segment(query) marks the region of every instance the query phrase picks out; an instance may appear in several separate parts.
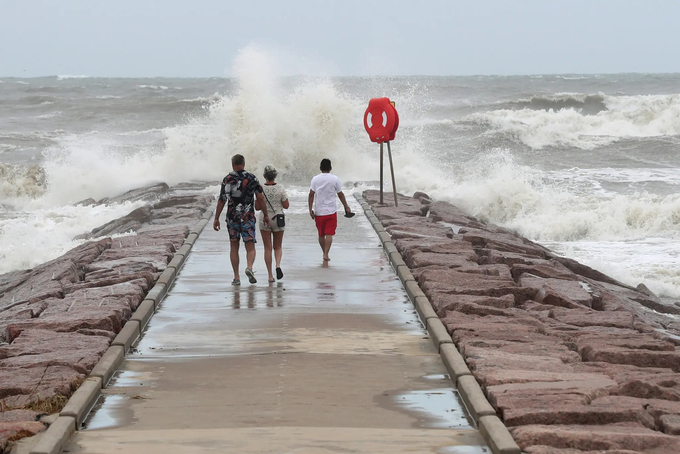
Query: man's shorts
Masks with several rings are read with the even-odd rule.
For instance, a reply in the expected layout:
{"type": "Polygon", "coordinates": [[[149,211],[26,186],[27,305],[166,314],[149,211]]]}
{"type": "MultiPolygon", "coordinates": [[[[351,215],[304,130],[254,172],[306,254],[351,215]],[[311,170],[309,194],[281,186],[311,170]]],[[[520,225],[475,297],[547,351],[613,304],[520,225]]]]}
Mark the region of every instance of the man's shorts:
{"type": "Polygon", "coordinates": [[[315,216],[315,220],[319,235],[319,236],[330,235],[335,235],[336,230],[337,226],[337,213],[334,213],[330,215],[320,216],[315,216]]]}
{"type": "Polygon", "coordinates": [[[251,220],[245,221],[238,219],[231,219],[227,218],[227,224],[229,236],[231,241],[238,241],[241,237],[244,242],[251,241],[256,244],[256,221],[254,215],[251,220]]]}

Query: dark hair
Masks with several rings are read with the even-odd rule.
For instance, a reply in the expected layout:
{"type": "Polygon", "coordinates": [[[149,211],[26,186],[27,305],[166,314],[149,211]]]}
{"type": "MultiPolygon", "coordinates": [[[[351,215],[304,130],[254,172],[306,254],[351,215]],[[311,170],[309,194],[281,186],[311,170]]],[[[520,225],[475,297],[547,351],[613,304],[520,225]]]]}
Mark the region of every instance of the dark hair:
{"type": "Polygon", "coordinates": [[[233,156],[231,160],[232,161],[232,165],[239,166],[244,166],[245,164],[245,160],[244,156],[240,154],[237,154],[233,156]]]}
{"type": "Polygon", "coordinates": [[[320,164],[320,170],[323,171],[329,171],[333,168],[331,166],[331,162],[329,159],[323,158],[320,164]]]}

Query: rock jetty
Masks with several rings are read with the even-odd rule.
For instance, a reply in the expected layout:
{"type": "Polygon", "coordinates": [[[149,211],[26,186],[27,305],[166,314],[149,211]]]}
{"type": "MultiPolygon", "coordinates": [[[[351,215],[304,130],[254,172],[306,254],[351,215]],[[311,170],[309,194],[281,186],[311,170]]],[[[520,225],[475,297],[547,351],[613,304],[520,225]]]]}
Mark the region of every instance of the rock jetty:
{"type": "Polygon", "coordinates": [[[44,415],[58,412],[92,369],[139,305],[188,235],[190,227],[208,210],[214,197],[200,193],[206,186],[201,184],[186,184],[170,188],[165,183],[131,191],[115,198],[96,201],[90,199],[78,203],[89,205],[130,201],[146,201],[145,205],[80,237],[87,241],[58,258],[29,270],[11,272],[0,276],[0,452],[6,452],[13,441],[43,431],[47,426],[40,420],[44,415]]]}
{"type": "Polygon", "coordinates": [[[659,299],[643,285],[633,288],[568,258],[563,257],[502,227],[480,222],[449,203],[435,201],[422,192],[411,197],[399,196],[397,208],[388,196],[380,206],[378,191],[365,191],[364,197],[390,236],[489,401],[522,450],[529,454],[640,453],[672,454],[680,452],[680,325],[676,320],[680,308],[659,299]]]}

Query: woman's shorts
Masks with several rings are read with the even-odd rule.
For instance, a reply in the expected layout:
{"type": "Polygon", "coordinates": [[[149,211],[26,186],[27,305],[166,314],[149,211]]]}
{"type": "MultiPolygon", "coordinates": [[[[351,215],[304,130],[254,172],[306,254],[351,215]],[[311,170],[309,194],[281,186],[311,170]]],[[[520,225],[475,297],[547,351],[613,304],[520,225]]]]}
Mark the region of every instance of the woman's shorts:
{"type": "Polygon", "coordinates": [[[263,216],[258,216],[259,220],[258,225],[260,230],[270,232],[277,232],[284,231],[286,227],[278,227],[276,224],[276,220],[271,218],[270,219],[270,223],[268,226],[264,224],[263,220],[263,216]]]}

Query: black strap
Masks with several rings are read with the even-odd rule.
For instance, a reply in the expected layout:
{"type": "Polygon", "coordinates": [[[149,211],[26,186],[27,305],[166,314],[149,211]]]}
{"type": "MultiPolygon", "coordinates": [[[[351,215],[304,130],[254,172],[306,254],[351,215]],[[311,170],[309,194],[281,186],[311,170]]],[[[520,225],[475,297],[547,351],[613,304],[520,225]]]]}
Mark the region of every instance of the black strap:
{"type": "MultiPolygon", "coordinates": [[[[262,192],[267,202],[270,206],[274,215],[276,215],[276,212],[271,203],[270,203],[264,190],[264,187],[262,192]]],[[[272,217],[271,215],[270,218],[272,217]]]]}

